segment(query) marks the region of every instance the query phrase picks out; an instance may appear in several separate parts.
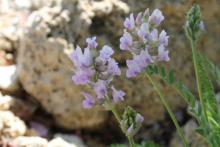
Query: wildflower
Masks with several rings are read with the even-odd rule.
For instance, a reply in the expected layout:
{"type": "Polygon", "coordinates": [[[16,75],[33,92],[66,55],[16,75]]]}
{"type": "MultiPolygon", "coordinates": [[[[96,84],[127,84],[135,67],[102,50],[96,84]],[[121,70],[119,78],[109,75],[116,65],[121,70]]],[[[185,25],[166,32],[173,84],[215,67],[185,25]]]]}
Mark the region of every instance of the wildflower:
{"type": "Polygon", "coordinates": [[[160,25],[160,24],[164,19],[164,17],[161,11],[157,9],[155,9],[151,15],[149,17],[149,22],[152,24],[156,25],[160,25]]]}
{"type": "Polygon", "coordinates": [[[84,52],[84,54],[82,50],[78,45],[77,48],[73,51],[71,55],[71,59],[76,67],[80,68],[85,67],[89,67],[92,63],[92,57],[93,59],[91,52],[89,48],[85,48],[84,52]]]}
{"type": "Polygon", "coordinates": [[[104,99],[107,94],[107,86],[106,88],[107,84],[106,81],[102,80],[98,80],[94,85],[93,87],[98,99],[104,99]]]}
{"type": "Polygon", "coordinates": [[[126,31],[120,39],[120,49],[125,50],[129,50],[132,45],[132,41],[133,43],[132,38],[132,37],[130,33],[127,32],[126,31]]]}
{"type": "Polygon", "coordinates": [[[130,30],[134,29],[135,25],[135,22],[133,14],[130,14],[130,18],[126,18],[126,20],[124,22],[124,27],[129,30],[130,30]]]}
{"type": "MultiPolygon", "coordinates": [[[[153,12],[150,16],[149,9],[148,9],[143,13],[139,13],[135,19],[136,25],[136,27],[134,24],[134,29],[131,30],[130,28],[126,27],[123,35],[120,39],[120,49],[129,51],[133,55],[133,59],[130,59],[126,61],[127,66],[128,68],[126,72],[126,76],[130,78],[135,76],[143,71],[147,68],[147,66],[153,63],[161,61],[169,61],[169,52],[166,48],[168,45],[168,41],[169,37],[165,31],[166,30],[163,30],[159,33],[157,26],[164,20],[164,17],[161,11],[157,9],[153,11],[153,12]]],[[[130,14],[130,19],[126,18],[124,23],[126,23],[133,18],[134,18],[133,13],[131,16],[130,14]]]]}
{"type": "Polygon", "coordinates": [[[168,40],[169,36],[167,36],[167,34],[164,30],[160,33],[159,38],[160,44],[164,44],[162,45],[167,46],[168,44],[168,40]]]}
{"type": "Polygon", "coordinates": [[[108,70],[107,70],[109,74],[115,75],[119,75],[117,76],[121,75],[121,71],[119,67],[117,62],[113,59],[109,59],[108,64],[108,70]]]}
{"type": "Polygon", "coordinates": [[[113,100],[116,104],[118,101],[123,101],[124,100],[125,92],[121,90],[116,90],[113,85],[111,88],[112,90],[112,94],[113,100]]]}
{"type": "Polygon", "coordinates": [[[106,45],[105,45],[100,52],[100,58],[104,59],[102,60],[106,60],[110,59],[111,55],[113,55],[114,52],[112,48],[106,45]]]}
{"type": "Polygon", "coordinates": [[[95,100],[94,99],[90,94],[84,92],[82,93],[85,99],[84,99],[82,103],[83,103],[83,107],[87,109],[88,109],[92,108],[95,104],[95,100]]]}
{"type": "Polygon", "coordinates": [[[169,55],[168,57],[169,51],[164,49],[166,48],[162,45],[161,44],[158,48],[158,61],[169,61],[169,55]]]}
{"type": "Polygon", "coordinates": [[[95,71],[91,69],[87,68],[88,69],[80,69],[76,70],[74,76],[73,74],[72,79],[76,85],[81,85],[79,84],[84,85],[90,83],[92,78],[94,75],[95,71]]]}
{"type": "Polygon", "coordinates": [[[91,49],[96,49],[97,45],[98,45],[96,41],[96,37],[91,37],[93,38],[88,38],[86,39],[87,45],[88,48],[91,49]]]}

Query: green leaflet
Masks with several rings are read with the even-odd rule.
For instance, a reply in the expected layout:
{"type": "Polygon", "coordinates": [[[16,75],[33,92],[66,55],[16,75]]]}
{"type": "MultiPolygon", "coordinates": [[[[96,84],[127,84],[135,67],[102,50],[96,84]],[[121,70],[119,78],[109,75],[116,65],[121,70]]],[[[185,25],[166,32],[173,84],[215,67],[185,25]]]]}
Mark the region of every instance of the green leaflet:
{"type": "Polygon", "coordinates": [[[202,57],[205,59],[206,65],[206,66],[208,70],[211,74],[212,78],[216,81],[214,82],[217,82],[218,86],[220,86],[220,69],[210,60],[206,57],[202,57]]]}
{"type": "Polygon", "coordinates": [[[197,73],[197,79],[198,89],[200,92],[201,99],[204,101],[205,105],[206,106],[208,110],[207,111],[212,113],[214,116],[218,114],[218,111],[217,100],[216,100],[214,91],[213,86],[209,79],[207,70],[205,68],[205,61],[203,57],[199,53],[195,51],[195,65],[196,63],[195,69],[197,73]]]}

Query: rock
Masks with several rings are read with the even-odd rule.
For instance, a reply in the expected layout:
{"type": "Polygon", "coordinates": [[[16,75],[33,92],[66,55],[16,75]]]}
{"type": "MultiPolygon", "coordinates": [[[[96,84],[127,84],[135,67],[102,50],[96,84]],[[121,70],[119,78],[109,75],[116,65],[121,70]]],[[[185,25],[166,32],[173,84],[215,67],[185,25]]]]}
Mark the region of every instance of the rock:
{"type": "MultiPolygon", "coordinates": [[[[190,147],[208,147],[208,146],[203,137],[197,133],[196,134],[195,130],[198,126],[194,120],[191,120],[189,121],[185,124],[183,128],[185,136],[186,136],[186,138],[190,145],[190,147]]],[[[184,147],[181,140],[177,134],[175,133],[174,137],[172,138],[170,143],[170,147],[184,147]]]]}
{"type": "Polygon", "coordinates": [[[55,133],[55,138],[49,142],[49,147],[64,147],[62,146],[69,147],[86,147],[83,143],[81,139],[78,137],[74,135],[57,134],[56,134],[55,133]]]}
{"type": "Polygon", "coordinates": [[[20,136],[22,137],[18,137],[13,140],[12,144],[13,146],[22,147],[48,147],[48,141],[46,139],[39,137],[30,137],[20,136]]]}
{"type": "Polygon", "coordinates": [[[35,105],[29,101],[28,100],[24,101],[18,98],[19,97],[14,97],[9,95],[5,95],[3,96],[0,92],[0,110],[4,110],[4,111],[8,110],[11,111],[17,116],[25,120],[28,120],[32,115],[35,111],[36,109],[36,105],[35,105]]]}
{"type": "Polygon", "coordinates": [[[0,89],[9,93],[15,93],[19,91],[20,89],[21,91],[21,89],[18,78],[16,71],[16,66],[14,65],[10,65],[12,66],[0,66],[0,78],[1,76],[0,85],[0,89]]]}
{"type": "Polygon", "coordinates": [[[0,136],[3,137],[10,137],[14,138],[15,137],[24,135],[26,131],[26,127],[24,122],[14,115],[12,112],[8,111],[0,111],[0,136]]]}
{"type": "Polygon", "coordinates": [[[73,135],[70,135],[58,134],[54,136],[56,137],[55,138],[48,142],[45,138],[43,138],[35,136],[30,137],[26,136],[21,136],[14,139],[10,144],[12,144],[12,146],[21,147],[86,147],[79,138],[73,135]]]}
{"type": "Polygon", "coordinates": [[[71,72],[72,65],[69,59],[68,55],[68,51],[69,47],[67,43],[64,39],[60,38],[46,38],[46,33],[47,28],[43,28],[46,27],[38,25],[37,29],[30,28],[25,35],[21,41],[22,46],[19,50],[18,61],[18,68],[19,78],[25,90],[40,102],[46,111],[52,114],[59,125],[68,128],[77,128],[86,127],[91,128],[99,124],[104,121],[106,117],[106,113],[102,113],[103,110],[99,108],[96,108],[92,110],[86,110],[82,109],[81,102],[82,98],[80,93],[81,89],[73,84],[71,80],[72,70],[71,72]],[[27,56],[24,59],[23,55],[27,56]],[[30,67],[29,63],[33,64],[30,67]]]}
{"type": "MultiPolygon", "coordinates": [[[[65,33],[71,32],[72,33],[80,36],[80,33],[68,30],[67,32],[59,30],[62,28],[68,28],[70,15],[67,10],[63,10],[59,7],[45,7],[40,10],[32,13],[27,22],[28,26],[26,29],[24,34],[21,38],[20,43],[21,45],[19,49],[17,61],[18,61],[18,75],[23,87],[26,91],[40,102],[45,110],[53,115],[57,123],[61,126],[67,128],[93,128],[103,123],[106,119],[108,113],[98,107],[91,110],[86,110],[81,107],[82,100],[81,89],[87,89],[74,85],[71,79],[73,66],[69,58],[69,55],[71,47],[67,41],[69,37],[65,37],[65,33]]],[[[86,21],[82,16],[75,16],[81,18],[76,22],[85,22],[86,21]]],[[[85,33],[88,26],[81,32],[85,33]]],[[[74,27],[79,26],[82,24],[75,24],[74,27]]],[[[116,3],[114,3],[114,7],[116,7],[116,3]]],[[[113,5],[112,1],[110,5],[113,5]]]]}

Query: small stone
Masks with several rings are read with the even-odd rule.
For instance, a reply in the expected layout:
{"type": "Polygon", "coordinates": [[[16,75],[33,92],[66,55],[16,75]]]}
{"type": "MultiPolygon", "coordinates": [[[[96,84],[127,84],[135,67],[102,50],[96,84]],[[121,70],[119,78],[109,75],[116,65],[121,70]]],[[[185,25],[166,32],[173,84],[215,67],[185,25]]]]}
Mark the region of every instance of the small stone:
{"type": "Polygon", "coordinates": [[[48,141],[46,139],[39,137],[29,137],[22,136],[18,137],[14,139],[12,144],[14,145],[12,146],[21,147],[48,147],[48,141]]]}
{"type": "Polygon", "coordinates": [[[10,65],[12,66],[0,66],[0,78],[1,76],[0,85],[0,89],[2,89],[2,90],[10,93],[14,93],[20,90],[21,88],[19,84],[19,83],[16,71],[16,66],[14,65],[10,65]]]}
{"type": "Polygon", "coordinates": [[[55,134],[55,138],[49,142],[49,147],[65,147],[63,146],[68,147],[86,147],[83,143],[81,139],[78,137],[74,135],[59,134],[55,134]]]}
{"type": "Polygon", "coordinates": [[[26,127],[24,122],[14,115],[12,112],[8,111],[0,111],[0,136],[5,137],[15,137],[24,135],[26,131],[26,127]]]}

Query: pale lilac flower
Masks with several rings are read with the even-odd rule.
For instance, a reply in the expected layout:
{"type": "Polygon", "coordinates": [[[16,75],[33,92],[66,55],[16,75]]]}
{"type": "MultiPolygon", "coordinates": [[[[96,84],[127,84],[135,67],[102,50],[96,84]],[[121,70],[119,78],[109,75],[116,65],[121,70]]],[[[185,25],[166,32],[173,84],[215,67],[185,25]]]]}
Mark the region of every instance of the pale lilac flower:
{"type": "Polygon", "coordinates": [[[133,60],[128,60],[126,61],[128,68],[126,72],[126,75],[128,78],[136,76],[136,75],[144,70],[144,68],[145,68],[150,64],[153,62],[152,58],[149,54],[147,50],[142,50],[140,54],[139,55],[135,55],[133,60]]]}
{"type": "Polygon", "coordinates": [[[127,32],[126,31],[120,39],[120,49],[123,50],[129,50],[132,45],[133,42],[131,34],[127,32]]]}
{"type": "Polygon", "coordinates": [[[98,99],[104,99],[107,94],[107,89],[106,85],[107,87],[107,82],[103,80],[99,80],[94,84],[93,88],[96,94],[98,99]]]}
{"type": "Polygon", "coordinates": [[[138,64],[135,60],[128,60],[126,61],[128,69],[126,71],[126,75],[128,78],[133,77],[134,77],[139,73],[141,72],[141,69],[138,64]]]}
{"type": "Polygon", "coordinates": [[[94,70],[87,68],[89,69],[80,69],[76,70],[74,76],[73,74],[72,79],[76,85],[80,85],[80,84],[82,85],[87,84],[91,82],[91,78],[92,78],[95,72],[94,70]]]}
{"type": "Polygon", "coordinates": [[[138,25],[142,24],[143,20],[143,16],[141,11],[140,14],[139,12],[135,20],[135,23],[138,25]]]}
{"type": "Polygon", "coordinates": [[[166,47],[168,44],[168,40],[169,36],[167,36],[167,34],[164,30],[160,33],[159,37],[160,45],[164,45],[166,47]]]}
{"type": "Polygon", "coordinates": [[[112,85],[111,90],[112,88],[112,93],[113,101],[116,103],[120,101],[123,101],[124,100],[125,92],[121,90],[116,90],[112,85]]]}
{"type": "Polygon", "coordinates": [[[134,29],[135,25],[135,22],[133,14],[130,14],[130,18],[126,18],[124,22],[124,27],[128,29],[129,30],[130,30],[134,29]]]}
{"type": "Polygon", "coordinates": [[[150,41],[154,42],[158,41],[158,30],[157,29],[153,29],[151,32],[149,37],[150,41]]]}
{"type": "Polygon", "coordinates": [[[95,49],[97,46],[98,45],[96,41],[96,37],[90,37],[92,38],[88,38],[86,39],[87,47],[90,49],[95,49]]]}
{"type": "Polygon", "coordinates": [[[158,48],[158,60],[161,61],[169,61],[170,57],[169,59],[169,51],[165,49],[166,48],[162,45],[161,44],[158,48]]]}
{"type": "Polygon", "coordinates": [[[89,109],[93,107],[95,105],[95,101],[93,97],[91,97],[93,96],[88,93],[83,92],[82,95],[83,93],[84,99],[82,103],[83,107],[87,109],[89,109]]]}
{"type": "Polygon", "coordinates": [[[113,75],[121,75],[121,71],[119,67],[117,62],[113,59],[109,59],[108,64],[108,71],[107,69],[108,73],[109,73],[113,75]]]}
{"type": "Polygon", "coordinates": [[[141,124],[142,122],[143,124],[144,118],[141,114],[137,113],[135,119],[136,123],[141,124]]]}
{"type": "Polygon", "coordinates": [[[142,25],[141,23],[141,26],[137,33],[140,38],[141,38],[143,42],[146,42],[148,39],[150,34],[149,33],[149,25],[147,23],[143,23],[142,25]]]}
{"type": "Polygon", "coordinates": [[[113,55],[114,52],[112,48],[106,45],[104,46],[103,46],[102,50],[100,52],[100,58],[104,59],[102,60],[106,60],[110,59],[111,55],[113,55]]]}
{"type": "Polygon", "coordinates": [[[151,15],[149,17],[149,21],[151,24],[158,25],[164,20],[164,17],[161,11],[157,9],[155,9],[151,15]]]}
{"type": "Polygon", "coordinates": [[[205,26],[203,21],[201,21],[199,25],[199,27],[201,31],[205,31],[205,26]]]}
{"type": "Polygon", "coordinates": [[[127,132],[129,135],[133,135],[134,131],[134,124],[131,124],[127,130],[127,132]]]}
{"type": "Polygon", "coordinates": [[[76,67],[82,68],[85,67],[89,67],[93,62],[93,57],[91,52],[89,48],[85,48],[84,53],[83,53],[81,48],[78,45],[77,48],[74,50],[73,51],[71,55],[71,59],[76,67]]]}

